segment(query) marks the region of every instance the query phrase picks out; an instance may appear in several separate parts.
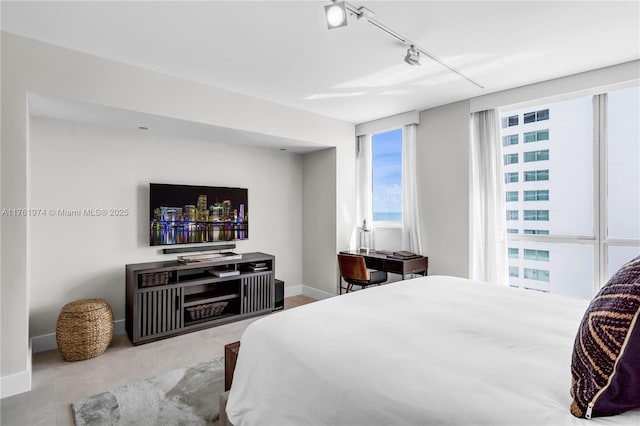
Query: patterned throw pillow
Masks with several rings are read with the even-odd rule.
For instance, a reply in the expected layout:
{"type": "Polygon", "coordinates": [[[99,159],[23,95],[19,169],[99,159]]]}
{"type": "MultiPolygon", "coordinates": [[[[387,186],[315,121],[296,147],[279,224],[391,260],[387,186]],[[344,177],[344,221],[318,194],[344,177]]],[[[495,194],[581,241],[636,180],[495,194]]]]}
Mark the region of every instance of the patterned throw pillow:
{"type": "Polygon", "coordinates": [[[587,418],[619,414],[625,411],[640,408],[640,306],[640,255],[623,266],[598,293],[591,302],[582,320],[574,344],[571,367],[572,378],[571,395],[573,399],[571,406],[571,412],[574,416],[587,418]]]}

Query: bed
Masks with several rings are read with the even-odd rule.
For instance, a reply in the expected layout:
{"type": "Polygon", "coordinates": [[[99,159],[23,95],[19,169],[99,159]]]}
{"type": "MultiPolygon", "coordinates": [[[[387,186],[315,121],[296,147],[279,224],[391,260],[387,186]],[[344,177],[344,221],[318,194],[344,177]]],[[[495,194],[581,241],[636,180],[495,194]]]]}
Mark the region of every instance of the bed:
{"type": "Polygon", "coordinates": [[[615,416],[583,420],[570,414],[571,355],[575,336],[588,301],[445,276],[428,276],[394,283],[323,300],[263,318],[248,326],[241,339],[241,347],[226,410],[229,421],[235,426],[266,425],[576,425],[592,424],[640,425],[640,411],[634,410],[615,416]]]}

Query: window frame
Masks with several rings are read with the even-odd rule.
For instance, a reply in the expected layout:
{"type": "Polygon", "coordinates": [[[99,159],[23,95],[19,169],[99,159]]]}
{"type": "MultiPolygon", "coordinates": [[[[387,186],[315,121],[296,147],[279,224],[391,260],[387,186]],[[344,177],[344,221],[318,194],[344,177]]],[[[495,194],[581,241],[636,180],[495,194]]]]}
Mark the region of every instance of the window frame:
{"type": "Polygon", "coordinates": [[[503,147],[511,146],[520,144],[519,143],[519,138],[518,134],[510,134],[512,135],[507,135],[502,137],[502,141],[503,147]]]}
{"type": "Polygon", "coordinates": [[[542,169],[540,170],[535,170],[523,171],[523,182],[547,181],[549,180],[549,169],[542,169]],[[532,176],[535,178],[531,179],[528,179],[527,176],[532,176]],[[545,171],[546,173],[546,178],[545,175],[545,171]]]}
{"type": "Polygon", "coordinates": [[[512,183],[518,183],[519,181],[519,172],[505,172],[505,184],[512,183]],[[515,176],[515,180],[507,180],[508,176],[510,178],[512,177],[515,176]]]}
{"type": "Polygon", "coordinates": [[[504,165],[517,164],[519,163],[519,153],[508,153],[503,155],[503,159],[504,165]]]}
{"type": "Polygon", "coordinates": [[[523,153],[523,163],[536,162],[541,161],[545,161],[549,160],[549,149],[545,149],[541,150],[527,151],[523,153]],[[533,154],[533,159],[527,159],[528,155],[529,154],[533,154]],[[538,158],[541,156],[546,153],[546,158],[538,158]]]}
{"type": "Polygon", "coordinates": [[[523,221],[549,221],[549,209],[523,209],[523,221]],[[541,216],[544,217],[546,216],[546,218],[540,218],[541,216]]]}
{"type": "Polygon", "coordinates": [[[546,282],[550,282],[550,271],[536,268],[533,268],[523,267],[523,278],[526,279],[537,281],[546,282]],[[535,277],[536,278],[529,277],[527,276],[527,272],[532,272],[535,277]],[[545,274],[539,274],[541,273],[546,273],[546,278],[547,279],[541,279],[539,275],[543,275],[544,276],[545,274]]]}
{"type": "Polygon", "coordinates": [[[523,190],[523,201],[549,201],[549,190],[540,190],[537,189],[533,190],[523,190]],[[546,198],[542,198],[540,194],[546,193],[546,198]],[[530,195],[528,194],[533,194],[534,198],[528,198],[527,195],[530,195]]]}

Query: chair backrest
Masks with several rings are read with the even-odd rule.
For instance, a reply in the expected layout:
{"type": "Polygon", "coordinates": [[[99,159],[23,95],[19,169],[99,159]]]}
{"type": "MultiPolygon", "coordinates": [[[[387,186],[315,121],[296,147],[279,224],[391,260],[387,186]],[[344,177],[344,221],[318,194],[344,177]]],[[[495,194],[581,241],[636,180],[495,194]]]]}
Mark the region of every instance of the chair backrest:
{"type": "Polygon", "coordinates": [[[343,254],[338,254],[338,258],[340,273],[341,276],[346,279],[351,279],[361,281],[370,281],[370,273],[366,266],[364,256],[343,254]]]}

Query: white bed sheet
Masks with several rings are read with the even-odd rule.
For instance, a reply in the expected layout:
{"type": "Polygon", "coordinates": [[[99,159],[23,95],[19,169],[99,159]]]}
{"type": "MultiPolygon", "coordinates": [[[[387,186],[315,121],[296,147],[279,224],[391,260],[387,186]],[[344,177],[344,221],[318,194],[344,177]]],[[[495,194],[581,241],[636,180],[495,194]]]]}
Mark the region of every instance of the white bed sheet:
{"type": "Polygon", "coordinates": [[[228,418],[234,426],[267,425],[576,425],[596,424],[640,425],[640,411],[629,412],[618,416],[585,420],[575,418],[569,411],[570,366],[572,346],[579,324],[588,302],[447,276],[428,276],[366,289],[280,312],[252,323],[244,333],[227,406],[228,418]]]}

